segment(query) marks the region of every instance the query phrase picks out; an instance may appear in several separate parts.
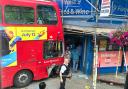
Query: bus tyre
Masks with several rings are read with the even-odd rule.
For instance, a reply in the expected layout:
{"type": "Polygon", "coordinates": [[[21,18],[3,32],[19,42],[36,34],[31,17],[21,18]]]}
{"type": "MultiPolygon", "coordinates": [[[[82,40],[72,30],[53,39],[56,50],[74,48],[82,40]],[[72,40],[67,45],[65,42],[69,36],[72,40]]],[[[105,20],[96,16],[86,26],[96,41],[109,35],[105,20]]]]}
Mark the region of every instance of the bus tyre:
{"type": "Polygon", "coordinates": [[[24,87],[30,84],[33,78],[33,76],[31,72],[27,70],[23,70],[19,72],[15,75],[14,80],[14,86],[16,87],[20,87],[18,88],[23,87],[24,87]]]}

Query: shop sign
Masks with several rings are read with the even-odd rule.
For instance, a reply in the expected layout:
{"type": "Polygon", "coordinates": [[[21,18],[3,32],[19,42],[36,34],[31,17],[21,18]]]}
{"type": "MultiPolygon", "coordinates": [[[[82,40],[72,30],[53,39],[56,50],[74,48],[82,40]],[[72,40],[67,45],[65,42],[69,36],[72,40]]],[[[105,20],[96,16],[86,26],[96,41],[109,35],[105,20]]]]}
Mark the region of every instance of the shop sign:
{"type": "Polygon", "coordinates": [[[98,67],[110,67],[121,66],[122,54],[122,52],[120,52],[120,57],[118,60],[119,55],[119,51],[106,51],[102,52],[98,52],[98,67]],[[118,61],[119,59],[119,63],[118,61]]]}
{"type": "Polygon", "coordinates": [[[105,17],[110,15],[110,0],[101,0],[102,4],[101,2],[101,8],[100,17],[105,17]]]}
{"type": "Polygon", "coordinates": [[[57,1],[61,9],[61,11],[64,16],[80,16],[91,15],[91,6],[87,1],[91,2],[90,1],[92,0],[56,0],[56,3],[57,1]]]}
{"type": "Polygon", "coordinates": [[[111,0],[111,13],[112,15],[123,16],[128,16],[128,0],[111,0]]]}

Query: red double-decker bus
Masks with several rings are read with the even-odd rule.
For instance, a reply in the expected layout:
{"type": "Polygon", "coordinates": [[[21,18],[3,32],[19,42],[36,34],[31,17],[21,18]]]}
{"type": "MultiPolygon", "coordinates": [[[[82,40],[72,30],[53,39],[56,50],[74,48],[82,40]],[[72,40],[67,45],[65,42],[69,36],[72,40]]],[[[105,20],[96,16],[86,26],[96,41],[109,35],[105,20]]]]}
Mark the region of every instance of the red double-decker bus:
{"type": "Polygon", "coordinates": [[[56,66],[62,65],[63,61],[64,38],[63,34],[62,25],[59,9],[56,3],[51,1],[31,0],[0,0],[0,54],[1,72],[0,70],[1,76],[1,84],[2,88],[10,86],[23,87],[28,85],[33,80],[39,80],[44,78],[48,78],[50,74],[50,70],[56,66]]]}

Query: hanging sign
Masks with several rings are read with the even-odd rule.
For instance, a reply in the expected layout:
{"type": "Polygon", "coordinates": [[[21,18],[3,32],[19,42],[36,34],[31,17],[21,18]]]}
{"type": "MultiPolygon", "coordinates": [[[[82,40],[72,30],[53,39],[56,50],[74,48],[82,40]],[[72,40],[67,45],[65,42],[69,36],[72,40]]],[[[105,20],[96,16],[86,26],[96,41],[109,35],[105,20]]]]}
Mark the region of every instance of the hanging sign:
{"type": "Polygon", "coordinates": [[[105,17],[110,15],[110,0],[102,0],[101,7],[100,17],[105,17]]]}

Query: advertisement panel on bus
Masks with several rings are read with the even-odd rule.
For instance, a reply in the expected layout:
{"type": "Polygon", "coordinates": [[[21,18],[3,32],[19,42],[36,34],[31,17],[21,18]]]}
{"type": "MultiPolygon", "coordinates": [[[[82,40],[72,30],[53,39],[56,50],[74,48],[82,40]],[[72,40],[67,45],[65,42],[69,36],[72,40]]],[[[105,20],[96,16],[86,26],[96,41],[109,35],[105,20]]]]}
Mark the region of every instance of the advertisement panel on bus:
{"type": "MultiPolygon", "coordinates": [[[[17,58],[16,53],[16,43],[17,41],[26,40],[46,40],[47,38],[47,27],[4,27],[6,28],[3,28],[7,30],[0,30],[1,35],[2,33],[2,38],[6,39],[7,41],[8,39],[8,43],[6,44],[2,44],[5,45],[9,44],[7,45],[9,45],[9,50],[5,50],[5,51],[9,51],[9,52],[8,54],[1,57],[0,59],[2,60],[1,65],[2,67],[6,67],[15,66],[17,65],[17,61],[16,58],[17,60],[16,56],[17,58]]],[[[0,28],[2,29],[2,27],[0,28]]]]}

